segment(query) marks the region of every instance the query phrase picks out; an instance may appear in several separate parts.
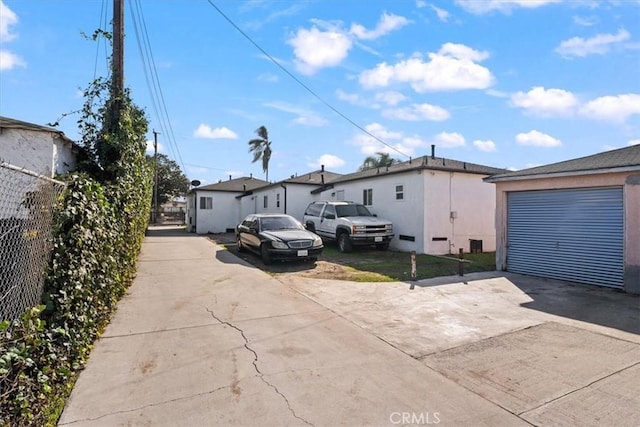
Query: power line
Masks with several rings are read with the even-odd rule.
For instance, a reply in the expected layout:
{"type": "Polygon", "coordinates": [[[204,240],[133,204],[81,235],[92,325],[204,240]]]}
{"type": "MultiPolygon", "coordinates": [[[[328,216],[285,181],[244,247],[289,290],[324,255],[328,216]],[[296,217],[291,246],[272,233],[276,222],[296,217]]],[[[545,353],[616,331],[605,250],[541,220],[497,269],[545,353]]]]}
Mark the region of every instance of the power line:
{"type": "Polygon", "coordinates": [[[183,171],[186,171],[170,120],[153,55],[143,12],[139,0],[134,0],[132,11],[133,22],[144,71],[145,78],[150,95],[152,99],[152,104],[158,121],[160,126],[167,138],[169,148],[174,158],[179,161],[183,171]]]}
{"type": "Polygon", "coordinates": [[[358,129],[389,148],[410,159],[410,156],[406,154],[384,141],[361,126],[336,108],[330,104],[304,83],[300,80],[285,67],[282,65],[238,26],[211,0],[207,0],[210,5],[231,25],[252,44],[272,62],[297,83],[322,103],[349,123],[358,129]]]}

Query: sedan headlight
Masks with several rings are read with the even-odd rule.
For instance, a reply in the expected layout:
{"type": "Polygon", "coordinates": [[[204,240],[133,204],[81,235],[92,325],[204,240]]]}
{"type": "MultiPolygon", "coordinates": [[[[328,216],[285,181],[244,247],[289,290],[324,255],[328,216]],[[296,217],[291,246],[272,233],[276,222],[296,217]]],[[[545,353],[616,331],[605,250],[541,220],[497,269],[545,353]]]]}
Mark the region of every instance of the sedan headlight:
{"type": "Polygon", "coordinates": [[[320,237],[316,237],[313,242],[313,247],[315,247],[322,246],[323,242],[321,238],[320,237]]]}
{"type": "Polygon", "coordinates": [[[280,249],[286,249],[288,248],[287,244],[284,243],[279,241],[272,241],[271,243],[273,248],[280,249]]]}

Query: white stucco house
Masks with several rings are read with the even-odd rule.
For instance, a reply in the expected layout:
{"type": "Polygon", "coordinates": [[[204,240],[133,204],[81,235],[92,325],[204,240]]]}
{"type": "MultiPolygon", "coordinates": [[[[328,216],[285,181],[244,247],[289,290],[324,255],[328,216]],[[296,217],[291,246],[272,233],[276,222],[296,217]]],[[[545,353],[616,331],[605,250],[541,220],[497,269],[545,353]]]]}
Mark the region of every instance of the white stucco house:
{"type": "Polygon", "coordinates": [[[284,213],[301,220],[307,205],[314,200],[318,200],[319,195],[315,195],[311,192],[342,175],[325,170],[323,165],[321,169],[300,175],[293,175],[287,179],[252,190],[238,197],[241,204],[241,217],[254,213],[284,213]]]}
{"type": "Polygon", "coordinates": [[[229,232],[234,231],[236,226],[243,217],[240,210],[240,202],[237,197],[258,188],[270,184],[266,181],[249,176],[221,181],[217,183],[191,189],[186,196],[186,222],[188,231],[200,234],[229,232]]]}
{"type": "Polygon", "coordinates": [[[496,218],[497,238],[496,265],[498,269],[524,274],[623,289],[629,293],[640,294],[640,144],[580,158],[493,176],[485,180],[496,185],[496,218]]]}
{"type": "Polygon", "coordinates": [[[56,129],[0,116],[0,161],[31,172],[49,177],[65,174],[76,169],[78,146],[60,131],[56,129]]]}
{"type": "Polygon", "coordinates": [[[458,253],[460,248],[466,252],[478,250],[487,252],[495,250],[495,187],[482,180],[492,175],[506,172],[507,170],[437,157],[433,154],[382,168],[370,169],[342,175],[321,169],[272,184],[252,177],[235,179],[191,190],[187,198],[187,224],[190,231],[198,233],[219,233],[232,231],[242,218],[251,213],[288,213],[301,221],[308,203],[320,200],[346,200],[364,203],[374,214],[393,221],[395,236],[389,247],[399,250],[433,254],[458,253]]]}
{"type": "Polygon", "coordinates": [[[369,169],[339,177],[311,192],[321,200],[346,200],[362,203],[378,216],[393,221],[395,236],[390,246],[398,250],[432,254],[458,253],[461,247],[466,253],[472,250],[495,251],[495,189],[482,180],[488,176],[506,171],[501,169],[432,156],[421,157],[382,168],[369,169]]]}

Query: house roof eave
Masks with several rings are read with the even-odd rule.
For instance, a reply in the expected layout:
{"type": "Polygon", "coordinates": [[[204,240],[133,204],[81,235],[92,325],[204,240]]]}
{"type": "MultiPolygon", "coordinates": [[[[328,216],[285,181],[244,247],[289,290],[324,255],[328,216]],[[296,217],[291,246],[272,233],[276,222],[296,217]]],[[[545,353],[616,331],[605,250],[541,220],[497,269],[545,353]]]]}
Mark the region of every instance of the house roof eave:
{"type": "Polygon", "coordinates": [[[640,172],[640,165],[633,166],[595,169],[570,171],[563,172],[531,174],[511,176],[490,176],[484,179],[485,182],[493,183],[504,182],[528,180],[536,179],[555,178],[572,177],[590,175],[595,175],[611,173],[640,172]]]}

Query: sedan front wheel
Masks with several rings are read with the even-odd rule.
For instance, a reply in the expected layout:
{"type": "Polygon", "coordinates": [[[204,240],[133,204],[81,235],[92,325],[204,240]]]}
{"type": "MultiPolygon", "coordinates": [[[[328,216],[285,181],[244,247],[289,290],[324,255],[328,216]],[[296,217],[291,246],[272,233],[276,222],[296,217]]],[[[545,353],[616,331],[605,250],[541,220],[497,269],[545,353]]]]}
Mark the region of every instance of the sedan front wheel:
{"type": "Polygon", "coordinates": [[[271,264],[272,260],[268,250],[267,243],[263,243],[261,246],[261,257],[264,264],[267,265],[271,264]]]}

